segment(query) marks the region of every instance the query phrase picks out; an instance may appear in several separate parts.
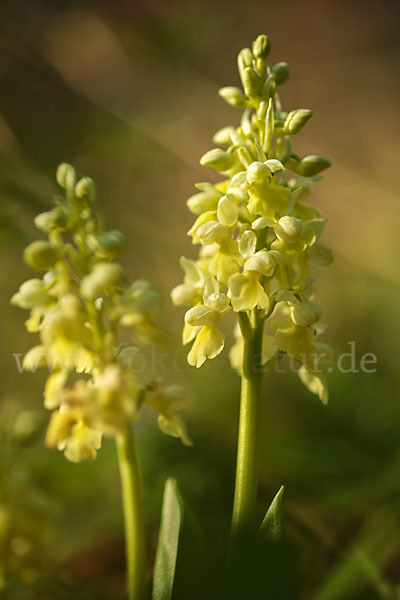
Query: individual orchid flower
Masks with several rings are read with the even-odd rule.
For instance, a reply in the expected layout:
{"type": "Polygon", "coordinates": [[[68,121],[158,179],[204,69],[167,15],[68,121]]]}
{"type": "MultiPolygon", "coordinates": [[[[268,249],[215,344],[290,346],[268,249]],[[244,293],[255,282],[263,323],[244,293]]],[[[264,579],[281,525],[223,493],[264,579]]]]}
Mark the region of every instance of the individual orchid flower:
{"type": "Polygon", "coordinates": [[[184,257],[181,257],[180,264],[185,274],[184,283],[177,286],[171,291],[171,298],[174,305],[179,306],[192,306],[197,304],[201,301],[203,293],[205,280],[205,276],[203,271],[197,263],[184,257]]]}
{"type": "Polygon", "coordinates": [[[215,358],[223,349],[226,335],[217,328],[220,319],[229,311],[230,307],[229,299],[225,294],[218,291],[219,287],[216,281],[210,278],[207,283],[207,288],[204,299],[204,304],[196,306],[188,310],[185,315],[185,323],[191,327],[196,328],[195,333],[195,340],[188,356],[188,362],[193,366],[199,367],[204,363],[207,358],[215,358]]]}

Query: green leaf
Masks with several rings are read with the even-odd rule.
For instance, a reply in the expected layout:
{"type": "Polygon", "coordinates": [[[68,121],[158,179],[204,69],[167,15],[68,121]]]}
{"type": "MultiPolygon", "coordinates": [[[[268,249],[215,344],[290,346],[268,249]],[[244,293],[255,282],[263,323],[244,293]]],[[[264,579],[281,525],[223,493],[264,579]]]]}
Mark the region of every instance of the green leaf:
{"type": "Polygon", "coordinates": [[[152,600],[170,600],[173,588],[179,543],[180,531],[183,521],[183,502],[176,483],[175,479],[169,478],[166,483],[164,493],[160,530],[156,554],[153,583],[152,600]]]}
{"type": "Polygon", "coordinates": [[[284,490],[284,486],[281,487],[272,501],[270,505],[259,530],[259,535],[268,541],[277,541],[281,539],[283,530],[282,507],[282,502],[284,490]]]}

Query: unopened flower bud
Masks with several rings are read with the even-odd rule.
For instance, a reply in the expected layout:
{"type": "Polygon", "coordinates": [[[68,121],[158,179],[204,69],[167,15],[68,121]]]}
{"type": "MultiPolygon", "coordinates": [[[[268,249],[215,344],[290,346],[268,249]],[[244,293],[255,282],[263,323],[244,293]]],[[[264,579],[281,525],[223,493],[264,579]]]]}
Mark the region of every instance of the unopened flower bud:
{"type": "Polygon", "coordinates": [[[99,236],[98,240],[101,250],[110,255],[115,256],[123,251],[126,245],[126,238],[121,232],[113,230],[115,231],[104,232],[99,236]]]}
{"type": "Polygon", "coordinates": [[[34,241],[24,251],[24,259],[26,263],[38,270],[47,270],[54,266],[60,255],[59,249],[55,247],[47,241],[34,241]]]}
{"type": "Polygon", "coordinates": [[[238,57],[238,67],[241,77],[244,70],[247,67],[252,66],[254,58],[252,51],[248,48],[244,48],[239,52],[238,57]]]}
{"type": "Polygon", "coordinates": [[[89,177],[82,177],[77,183],[75,187],[75,194],[79,199],[84,200],[90,203],[94,201],[95,195],[95,185],[93,179],[89,177]]]}
{"type": "Polygon", "coordinates": [[[216,210],[218,201],[221,196],[217,191],[213,192],[207,192],[200,192],[190,197],[187,201],[187,205],[189,209],[192,213],[196,215],[200,215],[204,213],[204,212],[216,210]]]}
{"type": "Polygon", "coordinates": [[[145,280],[137,280],[130,288],[131,297],[134,300],[135,310],[145,316],[154,316],[160,308],[161,304],[161,296],[156,291],[152,289],[149,281],[145,280]]]}
{"type": "Polygon", "coordinates": [[[287,243],[292,243],[297,241],[300,236],[302,232],[303,225],[301,220],[297,218],[289,216],[285,216],[279,219],[278,224],[275,228],[276,235],[280,241],[287,243]]]}
{"type": "Polygon", "coordinates": [[[227,126],[219,130],[214,134],[213,138],[213,142],[218,145],[224,145],[228,146],[232,144],[231,134],[235,132],[235,128],[231,126],[227,126]]]}
{"type": "Polygon", "coordinates": [[[260,102],[260,105],[256,113],[256,117],[257,119],[260,123],[264,123],[266,116],[268,108],[268,101],[264,100],[260,102]]]}
{"type": "Polygon", "coordinates": [[[73,166],[67,163],[61,163],[57,169],[56,178],[59,185],[65,189],[73,189],[76,181],[76,172],[73,166]]]}
{"type": "Polygon", "coordinates": [[[313,113],[310,109],[297,109],[290,112],[287,116],[284,125],[284,131],[285,135],[290,135],[297,134],[311,117],[313,113]]]}
{"type": "Polygon", "coordinates": [[[291,317],[293,321],[296,325],[305,326],[309,326],[316,322],[320,318],[322,314],[322,309],[318,305],[313,302],[309,301],[302,301],[295,304],[291,309],[291,317]]]}
{"type": "Polygon", "coordinates": [[[252,49],[253,53],[256,58],[265,58],[269,55],[270,51],[270,43],[269,38],[265,35],[261,33],[252,44],[252,49]]]}
{"type": "Polygon", "coordinates": [[[65,209],[60,206],[58,206],[50,211],[44,212],[39,214],[34,218],[34,222],[37,228],[47,233],[54,229],[61,231],[65,231],[68,227],[69,221],[68,215],[65,209]]]}
{"type": "Polygon", "coordinates": [[[223,172],[227,171],[233,166],[234,160],[233,155],[226,152],[218,148],[215,148],[205,153],[200,160],[200,164],[203,166],[207,166],[216,170],[223,172]]]}
{"type": "Polygon", "coordinates": [[[238,107],[242,107],[246,106],[247,98],[240,89],[234,86],[227,86],[220,89],[218,93],[220,97],[222,97],[226,102],[232,106],[238,107]]]}
{"type": "Polygon", "coordinates": [[[97,263],[92,270],[81,282],[81,292],[84,297],[90,299],[94,299],[109,292],[118,285],[122,277],[122,270],[119,265],[110,263],[97,263]]]}
{"type": "Polygon", "coordinates": [[[245,67],[243,74],[243,82],[244,90],[247,96],[252,97],[257,97],[260,93],[261,86],[262,82],[261,78],[252,67],[245,67]]]}
{"type": "Polygon", "coordinates": [[[302,175],[306,177],[310,177],[316,175],[322,171],[330,167],[331,163],[327,158],[321,155],[314,154],[310,154],[301,159],[300,164],[300,171],[302,175]]]}
{"type": "Polygon", "coordinates": [[[284,84],[287,80],[289,76],[289,67],[287,63],[285,62],[280,62],[278,63],[272,67],[272,72],[274,76],[275,80],[277,86],[284,84]]]}

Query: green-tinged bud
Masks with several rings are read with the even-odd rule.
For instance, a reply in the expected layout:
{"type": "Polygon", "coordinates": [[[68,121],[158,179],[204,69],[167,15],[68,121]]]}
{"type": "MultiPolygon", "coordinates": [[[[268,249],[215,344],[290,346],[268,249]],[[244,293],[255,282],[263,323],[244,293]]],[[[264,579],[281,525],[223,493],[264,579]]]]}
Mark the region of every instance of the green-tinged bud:
{"type": "Polygon", "coordinates": [[[243,107],[247,105],[247,101],[248,99],[239,88],[232,86],[228,86],[220,89],[218,93],[220,97],[222,97],[226,102],[232,106],[239,107],[243,107]]]}
{"type": "Polygon", "coordinates": [[[84,278],[81,283],[81,292],[83,296],[88,299],[94,299],[108,293],[119,284],[122,277],[122,269],[119,265],[111,263],[97,263],[94,267],[91,273],[84,278]]]}
{"type": "Polygon", "coordinates": [[[12,296],[10,303],[24,309],[30,309],[37,306],[46,304],[51,298],[43,281],[39,279],[30,279],[23,283],[20,287],[18,292],[12,296]]]}
{"type": "Polygon", "coordinates": [[[298,159],[300,158],[293,154],[286,160],[286,168],[304,177],[311,177],[317,174],[330,167],[331,165],[330,161],[326,158],[322,156],[313,154],[307,156],[302,159],[298,159]]]}
{"type": "Polygon", "coordinates": [[[75,186],[76,178],[76,172],[73,166],[67,163],[61,163],[57,169],[56,178],[59,185],[65,189],[71,190],[75,186]]]}
{"type": "Polygon", "coordinates": [[[247,96],[252,97],[256,97],[260,94],[262,82],[261,78],[252,67],[245,67],[243,74],[243,82],[244,90],[247,96]]]}
{"type": "Polygon", "coordinates": [[[149,281],[145,280],[137,280],[130,288],[131,296],[134,301],[135,307],[135,311],[148,316],[156,314],[160,308],[161,304],[161,296],[156,291],[152,289],[149,281]]]}
{"type": "Polygon", "coordinates": [[[318,305],[313,302],[309,301],[302,301],[297,303],[292,307],[290,311],[292,320],[296,325],[305,326],[309,326],[316,322],[321,317],[322,313],[322,309],[318,305]]]}
{"type": "Polygon", "coordinates": [[[262,100],[264,101],[261,101],[258,109],[256,113],[256,118],[260,123],[264,124],[268,108],[268,101],[262,100]]]}
{"type": "Polygon", "coordinates": [[[235,146],[246,145],[246,141],[245,139],[238,130],[235,130],[231,132],[231,145],[235,146]]]}
{"type": "Polygon", "coordinates": [[[238,69],[241,81],[244,89],[244,73],[245,69],[249,67],[253,67],[254,61],[254,56],[249,48],[245,48],[239,53],[238,58],[238,69]]]}
{"type": "Polygon", "coordinates": [[[295,243],[299,238],[302,232],[303,225],[301,220],[297,218],[289,216],[285,216],[280,218],[276,227],[275,228],[275,233],[279,240],[285,243],[295,243]]]}
{"type": "Polygon", "coordinates": [[[232,144],[232,140],[231,136],[236,130],[235,128],[231,126],[227,126],[219,130],[214,134],[213,138],[213,142],[218,145],[224,145],[229,146],[232,144]]]}
{"type": "Polygon", "coordinates": [[[263,86],[262,91],[262,98],[267,101],[271,98],[272,98],[275,92],[276,88],[276,83],[275,78],[273,74],[269,74],[263,86]]]}
{"type": "Polygon", "coordinates": [[[244,48],[239,52],[238,57],[238,67],[239,73],[242,77],[243,70],[247,67],[252,66],[254,58],[252,51],[248,48],[244,48]]]}
{"type": "Polygon", "coordinates": [[[255,183],[256,184],[261,184],[266,181],[268,181],[268,179],[271,174],[270,170],[266,164],[261,162],[255,161],[248,167],[246,177],[247,181],[250,185],[255,183]]]}
{"type": "Polygon", "coordinates": [[[253,157],[247,147],[243,146],[242,146],[240,147],[239,147],[237,152],[239,160],[245,168],[248,168],[250,164],[254,161],[254,155],[253,157]]]}
{"type": "Polygon", "coordinates": [[[331,166],[331,162],[325,157],[321,155],[314,154],[310,154],[301,159],[300,163],[301,175],[308,177],[316,175],[331,166]]]}
{"type": "Polygon", "coordinates": [[[58,206],[50,211],[41,213],[37,215],[34,219],[35,226],[39,229],[47,233],[53,230],[64,231],[68,229],[69,223],[69,217],[67,212],[62,206],[58,206]]]}
{"type": "Polygon", "coordinates": [[[200,192],[190,197],[187,201],[187,205],[189,209],[192,213],[196,215],[200,215],[204,213],[204,212],[216,210],[218,201],[221,196],[218,192],[213,193],[205,192],[200,192]]]}
{"type": "Polygon", "coordinates": [[[46,241],[34,241],[24,251],[24,259],[26,263],[38,270],[47,270],[54,266],[60,255],[60,250],[48,242],[46,241]]]}
{"type": "Polygon", "coordinates": [[[222,172],[228,171],[233,165],[234,161],[234,156],[218,148],[216,148],[205,153],[200,160],[200,163],[202,166],[206,166],[222,172]]]}
{"type": "Polygon", "coordinates": [[[92,203],[95,197],[95,185],[93,180],[89,177],[82,177],[78,182],[75,187],[75,195],[80,199],[92,203]]]}
{"type": "Polygon", "coordinates": [[[280,62],[278,63],[272,67],[272,71],[277,86],[284,84],[287,80],[289,76],[289,65],[285,62],[280,62]]]}
{"type": "Polygon", "coordinates": [[[264,35],[265,34],[260,34],[252,44],[252,50],[255,57],[264,59],[269,55],[270,51],[270,42],[268,36],[264,35]]]}
{"type": "Polygon", "coordinates": [[[250,109],[248,108],[243,111],[241,119],[241,127],[242,131],[245,136],[249,136],[252,132],[252,128],[250,118],[250,109]]]}
{"type": "Polygon", "coordinates": [[[284,126],[284,135],[292,135],[296,134],[303,128],[306,123],[311,117],[313,113],[310,109],[297,109],[292,111],[287,115],[284,126]]]}
{"type": "Polygon", "coordinates": [[[103,252],[110,255],[115,256],[120,253],[125,249],[127,240],[125,236],[121,232],[113,230],[115,231],[111,231],[103,233],[99,236],[98,241],[100,247],[103,252]]]}

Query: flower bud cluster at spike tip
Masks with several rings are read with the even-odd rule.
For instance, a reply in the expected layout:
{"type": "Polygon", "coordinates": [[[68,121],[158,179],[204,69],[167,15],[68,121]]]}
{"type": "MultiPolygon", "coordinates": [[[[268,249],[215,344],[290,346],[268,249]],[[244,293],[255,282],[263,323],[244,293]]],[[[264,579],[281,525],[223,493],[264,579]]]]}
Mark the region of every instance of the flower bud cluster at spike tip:
{"type": "MultiPolygon", "coordinates": [[[[312,183],[321,179],[319,174],[330,166],[330,160],[316,153],[300,157],[293,152],[293,136],[300,134],[313,114],[311,110],[303,108],[284,110],[277,91],[289,78],[289,67],[285,61],[269,65],[270,43],[267,36],[261,34],[250,46],[239,51],[237,64],[242,87],[224,86],[218,93],[229,105],[243,110],[239,125],[223,127],[212,138],[217,146],[205,153],[200,161],[201,165],[217,171],[223,176],[218,183],[200,183],[196,185],[199,191],[188,200],[187,205],[196,218],[188,233],[200,250],[196,260],[181,258],[185,280],[171,291],[172,303],[187,308],[183,333],[183,344],[194,342],[187,358],[190,364],[199,367],[206,359],[216,357],[224,348],[225,336],[219,324],[229,311],[244,313],[239,320],[239,324],[254,322],[253,316],[267,321],[270,333],[265,333],[265,360],[271,359],[271,352],[280,356],[285,353],[294,357],[301,367],[300,378],[311,390],[321,390],[321,398],[325,401],[327,392],[323,377],[315,365],[313,357],[328,347],[317,340],[322,327],[317,325],[323,310],[313,301],[315,281],[310,274],[311,265],[329,265],[333,258],[331,251],[320,239],[326,224],[319,211],[304,200],[310,195],[312,183]]],[[[230,352],[232,365],[240,370],[243,339],[239,333],[230,352]]]]}
{"type": "MultiPolygon", "coordinates": [[[[46,443],[63,451],[68,459],[74,462],[95,457],[103,435],[117,435],[138,420],[142,406],[146,405],[157,413],[159,427],[164,432],[181,438],[184,443],[190,443],[179,409],[186,405],[181,391],[176,386],[166,385],[160,381],[148,383],[140,382],[127,361],[124,350],[118,352],[120,331],[124,329],[136,344],[158,344],[166,336],[154,323],[160,304],[160,298],[147,281],[141,279],[126,287],[124,271],[114,260],[126,245],[126,238],[118,231],[104,231],[102,227],[103,220],[95,202],[95,185],[90,177],[79,177],[71,165],[64,163],[57,169],[57,182],[65,191],[65,199],[56,198],[54,208],[35,217],[35,226],[49,238],[32,242],[23,252],[26,263],[42,273],[44,277],[30,279],[22,284],[11,300],[12,304],[31,311],[26,329],[40,334],[40,344],[33,347],[24,357],[23,364],[24,369],[35,371],[37,367],[47,367],[50,372],[44,391],[44,406],[52,412],[46,436],[46,443]]],[[[138,350],[136,345],[130,349],[138,350]]]]}

